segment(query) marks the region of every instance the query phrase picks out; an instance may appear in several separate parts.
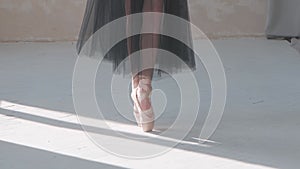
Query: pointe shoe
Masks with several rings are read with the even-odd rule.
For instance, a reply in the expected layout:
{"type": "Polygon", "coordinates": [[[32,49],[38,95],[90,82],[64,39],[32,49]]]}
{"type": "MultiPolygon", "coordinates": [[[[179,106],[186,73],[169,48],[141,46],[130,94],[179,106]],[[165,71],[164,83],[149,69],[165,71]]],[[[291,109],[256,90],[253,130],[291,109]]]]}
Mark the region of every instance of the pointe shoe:
{"type": "Polygon", "coordinates": [[[138,86],[134,89],[134,93],[133,93],[132,97],[135,103],[136,109],[138,110],[139,114],[137,117],[139,117],[140,123],[141,126],[144,132],[148,132],[153,130],[154,126],[154,114],[152,106],[147,110],[142,110],[141,105],[140,105],[143,100],[148,98],[151,105],[151,100],[150,96],[152,89],[151,84],[151,80],[144,76],[140,76],[139,79],[140,79],[139,82],[138,86]]]}
{"type": "Polygon", "coordinates": [[[137,108],[135,100],[136,95],[137,91],[137,86],[136,88],[132,88],[131,97],[134,102],[134,107],[133,114],[137,123],[137,124],[140,128],[142,126],[141,123],[140,114],[137,108]]]}

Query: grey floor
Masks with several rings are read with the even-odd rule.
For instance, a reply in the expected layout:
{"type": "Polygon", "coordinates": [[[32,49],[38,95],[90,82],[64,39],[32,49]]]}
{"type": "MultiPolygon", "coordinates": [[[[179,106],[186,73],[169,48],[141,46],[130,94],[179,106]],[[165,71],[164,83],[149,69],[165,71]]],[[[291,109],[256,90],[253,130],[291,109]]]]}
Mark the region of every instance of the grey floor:
{"type": "MultiPolygon", "coordinates": [[[[210,103],[207,78],[204,73],[199,72],[199,80],[202,84],[199,88],[202,95],[201,102],[203,106],[194,126],[183,141],[166,153],[151,158],[140,160],[131,159],[115,156],[103,150],[93,143],[82,129],[76,117],[72,100],[72,75],[76,57],[74,44],[70,42],[60,43],[0,43],[0,168],[6,169],[19,168],[25,169],[38,168],[50,169],[57,168],[188,168],[288,168],[299,168],[298,163],[300,156],[300,77],[300,54],[285,41],[275,41],[260,39],[230,39],[228,40],[216,40],[212,42],[219,53],[225,68],[228,86],[228,92],[226,108],[221,122],[214,135],[210,138],[211,142],[203,145],[197,143],[196,139],[199,135],[205,116],[205,111],[210,103]]],[[[97,94],[109,121],[124,133],[139,136],[152,135],[143,133],[131,122],[125,121],[115,113],[108,112],[113,111],[111,103],[104,103],[107,97],[102,97],[110,93],[105,86],[101,86],[101,80],[111,77],[109,72],[103,77],[99,77],[97,82],[99,86],[97,94]]],[[[171,96],[168,100],[167,114],[157,121],[157,128],[166,127],[177,115],[171,113],[177,100],[171,96]]],[[[161,80],[154,83],[171,94],[172,94],[173,81],[161,80]]],[[[156,145],[164,148],[166,139],[161,137],[161,141],[153,142],[141,142],[141,146],[156,145]]],[[[107,139],[113,131],[101,130],[98,134],[107,139]]],[[[112,136],[107,145],[113,145],[115,140],[112,136]]],[[[195,47],[200,47],[201,43],[195,43],[195,47]]],[[[138,149],[132,145],[131,149],[138,149]]]]}

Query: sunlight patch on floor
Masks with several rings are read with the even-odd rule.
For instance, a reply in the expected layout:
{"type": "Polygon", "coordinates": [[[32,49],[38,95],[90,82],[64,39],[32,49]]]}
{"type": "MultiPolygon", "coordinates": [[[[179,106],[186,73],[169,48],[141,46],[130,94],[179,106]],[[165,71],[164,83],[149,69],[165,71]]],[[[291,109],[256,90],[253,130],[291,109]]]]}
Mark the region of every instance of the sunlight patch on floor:
{"type": "MultiPolygon", "coordinates": [[[[84,159],[99,162],[106,164],[116,165],[124,167],[137,168],[141,167],[145,165],[150,165],[158,167],[173,167],[181,165],[177,163],[170,164],[170,159],[175,160],[185,166],[186,166],[185,160],[189,161],[191,167],[195,166],[196,163],[203,167],[216,168],[230,168],[230,165],[246,167],[267,168],[262,166],[250,164],[238,161],[215,156],[182,150],[174,148],[165,154],[146,160],[138,162],[135,160],[117,157],[110,154],[104,151],[97,146],[85,135],[83,131],[66,128],[47,125],[37,122],[21,119],[17,117],[10,120],[12,123],[9,125],[4,125],[4,122],[8,120],[0,116],[1,132],[0,136],[2,141],[39,149],[60,154],[84,159]],[[165,162],[169,160],[169,164],[165,162]]],[[[37,116],[45,117],[51,119],[60,120],[76,124],[76,115],[71,115],[65,112],[56,111],[14,103],[2,100],[0,104],[1,109],[9,111],[16,111],[37,116]]],[[[126,125],[111,121],[109,122],[113,129],[124,132],[130,131],[131,133],[150,136],[150,133],[144,133],[135,126],[133,125],[126,125]]],[[[198,142],[192,142],[184,141],[181,143],[197,146],[198,142]]],[[[170,138],[159,138],[165,141],[177,141],[170,138]]]]}

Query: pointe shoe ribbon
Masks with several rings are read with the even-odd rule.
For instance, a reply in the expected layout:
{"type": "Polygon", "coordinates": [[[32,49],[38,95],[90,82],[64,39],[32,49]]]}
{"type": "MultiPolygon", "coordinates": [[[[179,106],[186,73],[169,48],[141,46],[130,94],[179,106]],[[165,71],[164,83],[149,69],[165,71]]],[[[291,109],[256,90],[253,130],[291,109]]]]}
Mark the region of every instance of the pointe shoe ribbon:
{"type": "Polygon", "coordinates": [[[147,110],[142,110],[141,105],[140,106],[141,101],[148,97],[151,103],[150,94],[152,90],[151,84],[151,80],[142,76],[141,75],[138,86],[135,88],[133,93],[135,93],[136,94],[132,95],[133,99],[136,104],[136,107],[139,113],[140,123],[144,131],[151,131],[154,127],[154,114],[152,106],[147,110]]]}
{"type": "Polygon", "coordinates": [[[140,127],[142,126],[141,124],[141,120],[139,111],[136,105],[137,103],[136,96],[137,90],[137,86],[136,88],[132,87],[131,97],[134,103],[133,115],[134,115],[136,121],[138,126],[140,127]]]}

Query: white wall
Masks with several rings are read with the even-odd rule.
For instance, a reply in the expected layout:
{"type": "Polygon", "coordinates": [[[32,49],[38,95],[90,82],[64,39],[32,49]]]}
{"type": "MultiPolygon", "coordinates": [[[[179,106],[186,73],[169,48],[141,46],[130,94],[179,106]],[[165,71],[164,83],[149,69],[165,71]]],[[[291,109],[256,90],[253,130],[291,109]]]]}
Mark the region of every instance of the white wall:
{"type": "MultiPolygon", "coordinates": [[[[86,0],[0,0],[0,41],[63,41],[76,40],[82,20],[86,0]]],[[[192,22],[196,25],[210,37],[245,36],[263,36],[264,32],[267,0],[189,0],[190,4],[192,22]]]]}

